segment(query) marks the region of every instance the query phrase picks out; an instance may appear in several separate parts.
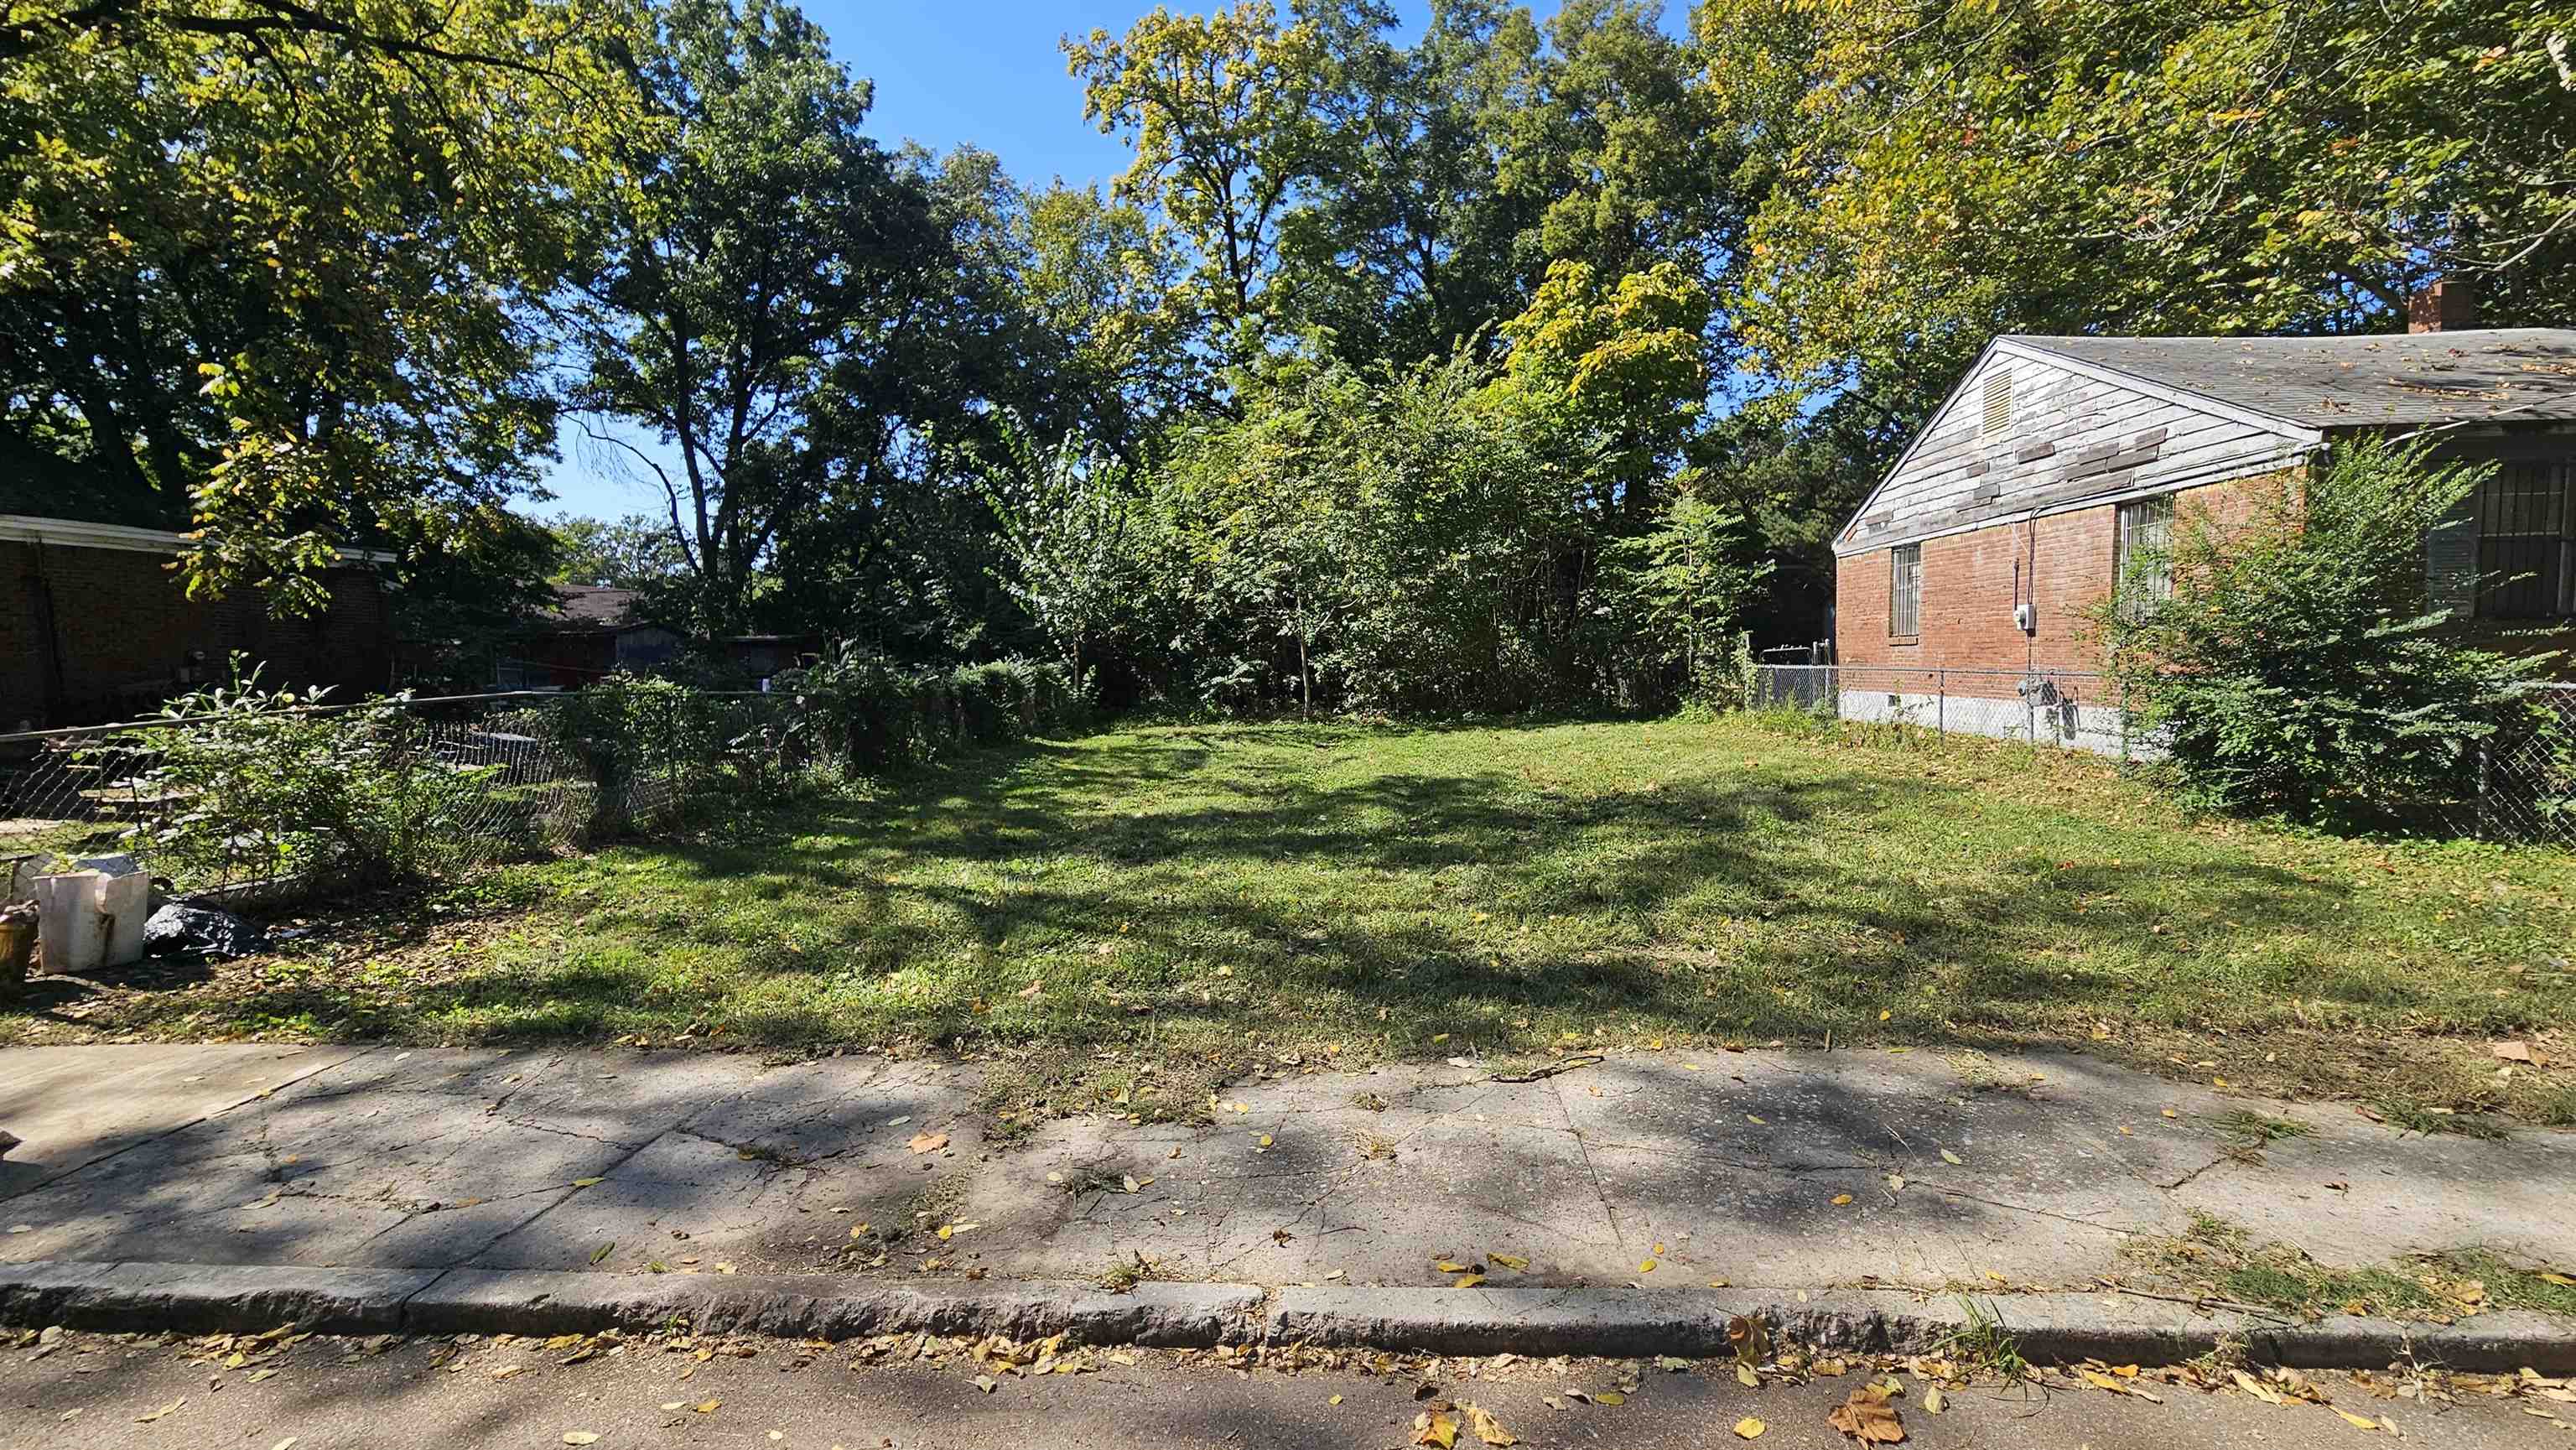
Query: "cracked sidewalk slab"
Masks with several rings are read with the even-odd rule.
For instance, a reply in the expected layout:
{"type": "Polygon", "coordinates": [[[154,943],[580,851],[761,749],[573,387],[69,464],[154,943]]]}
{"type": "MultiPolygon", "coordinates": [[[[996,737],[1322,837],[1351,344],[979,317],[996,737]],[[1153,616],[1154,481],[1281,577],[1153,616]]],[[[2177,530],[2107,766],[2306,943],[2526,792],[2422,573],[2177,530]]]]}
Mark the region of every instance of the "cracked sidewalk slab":
{"type": "Polygon", "coordinates": [[[2272,1103],[2159,1080],[2077,1054],[1948,1060],[1929,1052],[1673,1052],[1627,1055],[1520,1083],[1485,1067],[1434,1065],[1332,1073],[1279,1067],[1224,1090],[1211,1125],[1146,1124],[1104,1115],[1052,1120],[1008,1145],[983,1139],[985,1066],[853,1055],[775,1066],[741,1054],[568,1050],[247,1047],[44,1047],[0,1052],[0,1113],[43,1157],[0,1162],[0,1261],[155,1261],[396,1271],[543,1271],[609,1278],[825,1274],[844,1284],[935,1283],[941,1274],[1068,1282],[1146,1260],[1156,1278],[1288,1285],[1445,1286],[1438,1261],[1485,1263],[1493,1288],[1780,1286],[2089,1288],[2138,1236],[2180,1233],[2201,1212],[2347,1268],[2470,1244],[2531,1264],[2576,1264],[2576,1134],[2525,1129],[2503,1143],[2403,1135],[2339,1105],[2272,1103]],[[2312,1128],[2252,1153],[2226,1140],[2217,1119],[2246,1108],[2312,1128]],[[944,1244],[927,1233],[944,1223],[975,1225],[944,1244]],[[925,1131],[948,1139],[930,1153],[907,1146],[925,1131]]]}

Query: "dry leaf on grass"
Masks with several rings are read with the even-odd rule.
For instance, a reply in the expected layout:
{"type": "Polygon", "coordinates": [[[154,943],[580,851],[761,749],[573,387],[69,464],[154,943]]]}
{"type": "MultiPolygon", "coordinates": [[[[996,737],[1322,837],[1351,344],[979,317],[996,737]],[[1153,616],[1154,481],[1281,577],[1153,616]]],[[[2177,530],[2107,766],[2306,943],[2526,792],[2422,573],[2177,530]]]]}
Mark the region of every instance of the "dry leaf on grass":
{"type": "Polygon", "coordinates": [[[933,1133],[925,1131],[910,1138],[906,1144],[913,1154],[922,1154],[936,1151],[947,1146],[951,1137],[945,1133],[933,1133]]]}
{"type": "Polygon", "coordinates": [[[2518,1040],[2497,1041],[2491,1045],[2491,1050],[2496,1059],[2525,1064],[2535,1064],[2536,1055],[2526,1042],[2518,1040]]]}
{"type": "Polygon", "coordinates": [[[1492,1414],[1480,1406],[1471,1403],[1463,1406],[1469,1428],[1480,1442],[1489,1446],[1506,1447],[1518,1444],[1518,1438],[1510,1433],[1492,1414]]]}
{"type": "Polygon", "coordinates": [[[1740,1439],[1751,1440],[1760,1437],[1767,1428],[1766,1423],[1758,1418],[1747,1417],[1738,1421],[1733,1427],[1733,1433],[1740,1439]]]}
{"type": "Polygon", "coordinates": [[[1886,1403],[1884,1388],[1877,1386],[1866,1386],[1851,1392],[1846,1404],[1828,1413],[1828,1424],[1845,1435],[1863,1443],[1898,1443],[1906,1440],[1906,1432],[1896,1411],[1886,1403]]]}

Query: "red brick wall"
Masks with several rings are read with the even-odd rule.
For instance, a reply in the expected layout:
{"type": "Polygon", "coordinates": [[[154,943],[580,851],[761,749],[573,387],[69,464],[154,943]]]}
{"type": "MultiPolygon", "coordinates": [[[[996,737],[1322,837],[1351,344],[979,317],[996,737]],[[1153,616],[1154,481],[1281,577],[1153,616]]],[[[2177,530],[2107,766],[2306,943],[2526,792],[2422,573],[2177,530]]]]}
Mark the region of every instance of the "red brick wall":
{"type": "MultiPolygon", "coordinates": [[[[2115,578],[2116,504],[2106,504],[1923,541],[1919,634],[1910,640],[1891,639],[1887,631],[1892,551],[1882,548],[1839,560],[1835,619],[1837,658],[1843,664],[1962,669],[2091,671],[2100,665],[2083,613],[2108,593],[2115,578]],[[2036,631],[2025,634],[2013,620],[2016,563],[2025,579],[2023,595],[2037,605],[2036,631]]],[[[2258,481],[2237,481],[2183,491],[2175,497],[2178,521],[2201,509],[2222,520],[2241,516],[2246,488],[2266,486],[2258,481]]]]}
{"type": "Polygon", "coordinates": [[[386,687],[390,633],[382,586],[371,570],[335,570],[328,610],[313,620],[270,618],[263,599],[246,590],[216,602],[188,601],[166,554],[0,542],[0,730],[23,722],[72,723],[120,715],[187,687],[176,680],[191,651],[203,652],[206,671],[221,679],[229,653],[238,649],[268,664],[262,680],[271,685],[331,685],[342,698],[386,687]],[[61,699],[49,702],[49,674],[56,649],[61,661],[61,699]],[[51,593],[52,639],[43,630],[40,590],[51,593]]]}

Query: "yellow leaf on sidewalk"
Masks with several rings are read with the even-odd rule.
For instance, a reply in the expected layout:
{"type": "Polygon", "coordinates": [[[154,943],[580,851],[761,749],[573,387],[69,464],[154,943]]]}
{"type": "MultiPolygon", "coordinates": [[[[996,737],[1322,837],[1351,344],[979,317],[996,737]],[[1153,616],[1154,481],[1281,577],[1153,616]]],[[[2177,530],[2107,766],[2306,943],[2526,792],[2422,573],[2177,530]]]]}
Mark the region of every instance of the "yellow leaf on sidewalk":
{"type": "Polygon", "coordinates": [[[1733,1426],[1733,1432],[1739,1439],[1750,1440],[1760,1437],[1767,1428],[1766,1422],[1754,1417],[1744,1417],[1733,1426]]]}

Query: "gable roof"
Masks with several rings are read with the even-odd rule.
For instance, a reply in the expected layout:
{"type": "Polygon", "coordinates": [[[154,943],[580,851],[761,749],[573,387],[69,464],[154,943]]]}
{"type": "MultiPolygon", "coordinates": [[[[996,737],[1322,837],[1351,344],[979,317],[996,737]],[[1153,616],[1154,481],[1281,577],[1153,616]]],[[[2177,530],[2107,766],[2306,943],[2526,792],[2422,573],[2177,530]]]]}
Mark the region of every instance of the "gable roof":
{"type": "Polygon", "coordinates": [[[2325,337],[2133,337],[2016,335],[2009,340],[2031,349],[2079,361],[2306,427],[2323,429],[2484,421],[2576,421],[2576,328],[2513,328],[2325,337]]]}
{"type": "Polygon", "coordinates": [[[644,626],[649,623],[636,615],[641,591],[610,586],[559,585],[555,587],[558,603],[547,615],[548,622],[565,632],[612,631],[644,626]]]}

